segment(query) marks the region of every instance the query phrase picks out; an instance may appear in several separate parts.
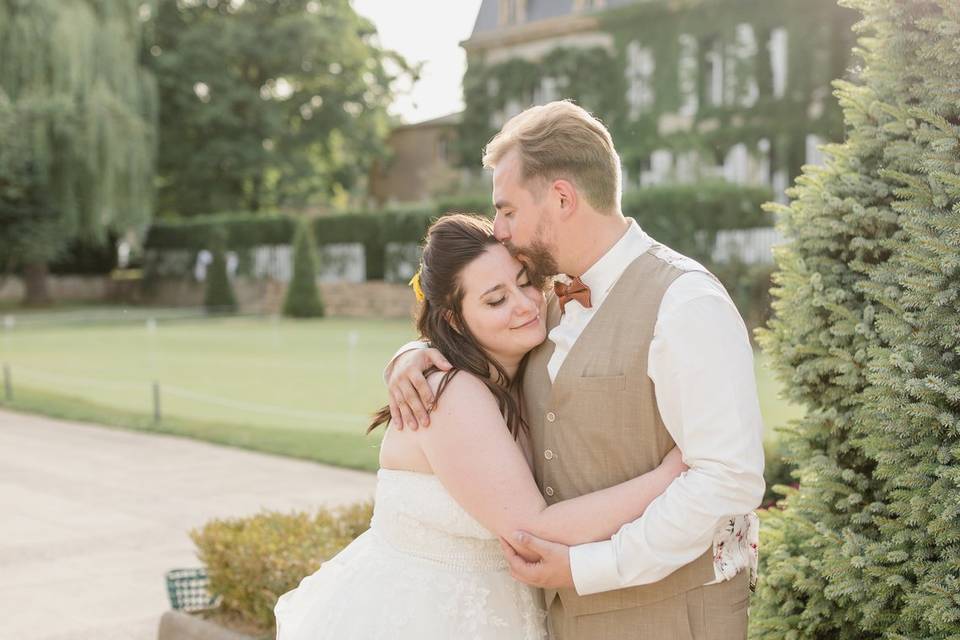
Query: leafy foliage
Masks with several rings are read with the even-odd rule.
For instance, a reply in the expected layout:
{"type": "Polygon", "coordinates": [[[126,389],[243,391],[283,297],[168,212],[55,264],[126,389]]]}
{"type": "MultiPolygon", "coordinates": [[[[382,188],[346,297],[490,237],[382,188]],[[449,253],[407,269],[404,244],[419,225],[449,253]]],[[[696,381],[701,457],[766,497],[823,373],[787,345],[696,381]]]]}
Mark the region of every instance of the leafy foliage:
{"type": "Polygon", "coordinates": [[[845,74],[851,42],[849,29],[856,13],[837,6],[835,0],[809,0],[802,2],[783,0],[686,0],[628,3],[598,15],[600,32],[611,36],[612,45],[585,48],[561,45],[538,59],[513,58],[491,63],[480,52],[470,55],[463,83],[466,108],[460,129],[460,157],[469,163],[497,130],[510,103],[523,107],[542,101],[544,79],[554,80],[556,98],[570,98],[604,121],[612,133],[623,164],[631,176],[639,173],[654,150],[696,151],[709,161],[722,156],[736,143],[754,145],[763,138],[769,140],[774,163],[797,176],[805,157],[805,135],[815,133],[828,140],[842,136],[841,113],[828,97],[830,81],[845,74]],[[652,68],[649,80],[650,104],[632,113],[627,78],[630,43],[637,43],[651,52],[652,68]],[[786,89],[781,96],[774,91],[769,44],[773,30],[787,29],[786,89]],[[711,80],[706,57],[716,51],[722,55],[724,68],[724,102],[715,105],[707,96],[711,80]],[[683,37],[692,40],[691,69],[681,69],[686,54],[680,45],[683,37]],[[691,115],[683,115],[686,101],[693,99],[694,109],[691,115]],[[743,42],[742,27],[750,28],[752,42],[743,42]],[[754,85],[755,99],[747,99],[754,85]]]}
{"type": "Polygon", "coordinates": [[[316,571],[324,561],[332,557],[368,528],[372,514],[372,503],[364,502],[332,510],[321,509],[314,513],[300,512],[285,513],[265,511],[252,517],[229,519],[215,519],[189,533],[197,549],[199,558],[207,568],[211,591],[222,596],[221,607],[264,630],[274,629],[273,609],[279,596],[296,587],[304,577],[316,571]]]}
{"type": "Polygon", "coordinates": [[[160,120],[160,210],[165,214],[189,215],[219,211],[290,207],[337,202],[358,185],[370,160],[382,151],[388,125],[386,106],[392,101],[393,83],[411,72],[401,57],[376,45],[374,26],[354,12],[348,0],[248,0],[242,4],[216,0],[209,2],[162,2],[150,59],[158,79],[164,108],[160,120]]]}
{"type": "Polygon", "coordinates": [[[37,0],[29,2],[0,0],[0,126],[3,142],[0,146],[0,249],[9,263],[5,267],[43,264],[58,257],[73,240],[81,239],[92,245],[104,244],[110,232],[142,234],[152,216],[157,98],[153,75],[141,65],[145,20],[149,18],[154,3],[137,0],[37,0]]]}

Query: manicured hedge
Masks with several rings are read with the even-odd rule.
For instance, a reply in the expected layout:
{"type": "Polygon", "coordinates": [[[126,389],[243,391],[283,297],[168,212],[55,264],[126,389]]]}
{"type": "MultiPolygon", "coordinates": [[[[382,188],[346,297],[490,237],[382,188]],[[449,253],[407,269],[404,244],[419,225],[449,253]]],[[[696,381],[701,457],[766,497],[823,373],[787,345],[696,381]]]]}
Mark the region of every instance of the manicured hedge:
{"type": "MultiPolygon", "coordinates": [[[[647,232],[659,241],[700,260],[707,259],[717,231],[771,225],[773,220],[760,207],[772,196],[766,188],[747,187],[721,182],[696,184],[656,186],[629,193],[623,199],[624,214],[634,217],[647,232]]],[[[388,242],[417,243],[421,241],[429,224],[444,213],[455,211],[470,211],[491,215],[491,202],[478,198],[459,198],[442,201],[433,206],[376,212],[358,212],[319,217],[312,220],[316,244],[359,243],[365,246],[367,279],[383,279],[385,271],[385,247],[388,242]]],[[[224,213],[181,221],[157,221],[150,229],[145,245],[149,249],[199,249],[208,246],[213,228],[224,227],[228,230],[227,244],[230,249],[241,249],[261,245],[292,243],[296,218],[290,215],[276,214],[224,213]]]]}

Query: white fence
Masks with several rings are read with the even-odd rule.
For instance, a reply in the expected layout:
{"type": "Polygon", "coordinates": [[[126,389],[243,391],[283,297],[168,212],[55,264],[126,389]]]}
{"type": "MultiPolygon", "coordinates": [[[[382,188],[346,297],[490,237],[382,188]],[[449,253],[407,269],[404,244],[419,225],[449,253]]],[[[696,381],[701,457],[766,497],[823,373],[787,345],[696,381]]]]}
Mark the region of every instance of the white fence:
{"type": "MultiPolygon", "coordinates": [[[[772,226],[746,229],[719,231],[712,252],[712,261],[722,263],[735,260],[749,264],[773,264],[772,247],[784,241],[782,234],[772,226]]],[[[264,245],[243,253],[231,251],[226,254],[228,275],[234,276],[238,271],[258,279],[271,279],[283,282],[289,281],[292,275],[293,252],[290,245],[264,245]]],[[[318,278],[323,282],[346,282],[357,283],[366,281],[365,252],[361,243],[326,244],[318,247],[318,278]]],[[[212,259],[208,251],[169,250],[161,252],[152,252],[150,259],[154,273],[161,275],[184,275],[190,272],[197,281],[205,280],[207,268],[212,259]]],[[[415,272],[420,258],[420,250],[418,244],[390,242],[386,246],[385,280],[392,282],[407,282],[415,272]]]]}
{"type": "Polygon", "coordinates": [[[735,260],[748,264],[773,264],[772,247],[785,241],[783,236],[775,227],[760,227],[737,230],[726,230],[718,232],[712,253],[712,261],[720,263],[729,262],[735,260]]]}

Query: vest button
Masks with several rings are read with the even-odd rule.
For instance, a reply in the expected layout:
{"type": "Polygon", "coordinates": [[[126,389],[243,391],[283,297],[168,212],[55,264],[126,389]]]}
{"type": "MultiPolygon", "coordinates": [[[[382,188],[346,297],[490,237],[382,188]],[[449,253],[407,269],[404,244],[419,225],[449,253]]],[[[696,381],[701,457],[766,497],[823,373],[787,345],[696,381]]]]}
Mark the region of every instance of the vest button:
{"type": "Polygon", "coordinates": [[[555,492],[553,488],[549,486],[547,486],[544,491],[546,495],[551,497],[553,496],[555,492]]]}
{"type": "Polygon", "coordinates": [[[548,449],[549,450],[545,450],[544,454],[544,458],[548,460],[552,460],[554,457],[554,453],[553,451],[548,449]]]}
{"type": "Polygon", "coordinates": [[[546,418],[548,422],[554,422],[556,419],[556,415],[551,411],[546,414],[546,418]]]}

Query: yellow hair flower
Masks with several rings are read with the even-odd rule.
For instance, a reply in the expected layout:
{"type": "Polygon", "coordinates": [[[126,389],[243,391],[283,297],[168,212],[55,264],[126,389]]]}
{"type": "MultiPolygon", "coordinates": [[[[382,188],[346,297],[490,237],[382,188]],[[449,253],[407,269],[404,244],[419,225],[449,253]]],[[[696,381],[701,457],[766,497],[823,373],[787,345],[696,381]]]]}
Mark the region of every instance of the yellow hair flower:
{"type": "Polygon", "coordinates": [[[425,296],[421,287],[420,282],[420,269],[417,272],[409,282],[408,284],[412,287],[416,298],[418,302],[422,302],[425,300],[425,296]]]}

